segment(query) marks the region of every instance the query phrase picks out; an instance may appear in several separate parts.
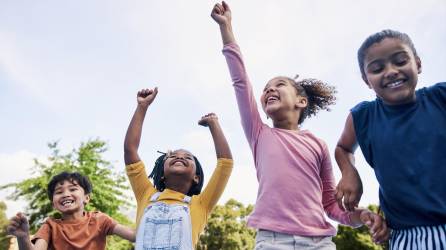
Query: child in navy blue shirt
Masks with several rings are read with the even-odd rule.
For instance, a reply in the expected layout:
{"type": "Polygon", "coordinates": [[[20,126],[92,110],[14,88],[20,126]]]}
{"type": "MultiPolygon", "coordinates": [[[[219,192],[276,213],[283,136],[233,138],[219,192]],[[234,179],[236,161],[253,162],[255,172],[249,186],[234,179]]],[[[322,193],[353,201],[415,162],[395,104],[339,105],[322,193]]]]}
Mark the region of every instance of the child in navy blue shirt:
{"type": "Polygon", "coordinates": [[[421,70],[421,61],[408,35],[397,31],[385,30],[372,35],[366,39],[358,51],[358,60],[363,80],[376,94],[377,100],[362,102],[352,108],[335,151],[336,160],[342,172],[342,178],[338,185],[337,192],[338,202],[349,210],[357,206],[362,192],[362,183],[355,167],[353,154],[358,144],[366,160],[373,169],[380,186],[379,191],[380,204],[389,226],[393,230],[390,241],[391,249],[446,249],[446,167],[446,83],[442,82],[426,88],[415,90],[421,70]]]}

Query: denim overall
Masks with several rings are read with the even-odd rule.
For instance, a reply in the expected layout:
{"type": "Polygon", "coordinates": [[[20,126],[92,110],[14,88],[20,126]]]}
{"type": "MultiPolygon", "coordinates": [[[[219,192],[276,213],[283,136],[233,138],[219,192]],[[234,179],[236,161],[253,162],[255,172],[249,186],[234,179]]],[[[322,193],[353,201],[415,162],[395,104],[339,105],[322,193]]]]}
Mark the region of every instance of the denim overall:
{"type": "Polygon", "coordinates": [[[174,204],[170,205],[157,201],[161,193],[157,192],[152,196],[150,200],[152,203],[144,209],[144,213],[140,221],[136,236],[135,250],[189,250],[193,249],[192,238],[192,228],[189,210],[189,205],[192,197],[185,196],[183,200],[184,204],[174,204]]]}

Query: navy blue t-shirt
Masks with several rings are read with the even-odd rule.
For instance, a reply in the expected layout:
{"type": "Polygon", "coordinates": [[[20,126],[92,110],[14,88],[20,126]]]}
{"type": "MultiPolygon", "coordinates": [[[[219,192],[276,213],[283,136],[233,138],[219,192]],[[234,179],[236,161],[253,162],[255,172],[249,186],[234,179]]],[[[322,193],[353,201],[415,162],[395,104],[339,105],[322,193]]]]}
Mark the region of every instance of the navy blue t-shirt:
{"type": "Polygon", "coordinates": [[[379,192],[380,204],[390,227],[394,229],[400,229],[417,226],[437,225],[446,223],[446,83],[442,82],[416,91],[416,101],[412,103],[394,106],[385,105],[379,97],[373,101],[360,103],[351,110],[357,141],[366,160],[374,170],[380,187],[379,192]]]}

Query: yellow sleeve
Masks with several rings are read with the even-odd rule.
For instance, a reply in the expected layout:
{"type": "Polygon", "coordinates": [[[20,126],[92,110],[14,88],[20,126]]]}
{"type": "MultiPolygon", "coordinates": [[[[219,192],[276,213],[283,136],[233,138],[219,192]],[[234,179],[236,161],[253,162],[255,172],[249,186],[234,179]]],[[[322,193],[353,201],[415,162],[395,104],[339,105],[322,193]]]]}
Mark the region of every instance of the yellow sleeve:
{"type": "Polygon", "coordinates": [[[139,160],[139,162],[131,164],[126,166],[126,172],[136,199],[139,204],[145,197],[147,197],[156,192],[155,188],[149,180],[149,179],[145,170],[145,166],[143,162],[139,160]]]}
{"type": "Polygon", "coordinates": [[[219,158],[217,161],[217,165],[208,183],[203,192],[199,195],[199,199],[201,204],[208,214],[214,207],[216,205],[224,190],[231,174],[233,166],[233,160],[229,159],[219,158]]]}

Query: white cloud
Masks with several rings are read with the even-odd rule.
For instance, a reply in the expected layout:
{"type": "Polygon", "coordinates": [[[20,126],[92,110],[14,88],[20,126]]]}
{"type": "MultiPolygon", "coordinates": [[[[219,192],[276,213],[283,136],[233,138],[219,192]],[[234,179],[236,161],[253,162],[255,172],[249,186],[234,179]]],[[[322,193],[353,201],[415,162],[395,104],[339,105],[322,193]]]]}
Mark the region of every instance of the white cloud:
{"type": "MultiPolygon", "coordinates": [[[[31,169],[34,165],[34,159],[38,158],[40,162],[45,162],[46,158],[37,155],[26,150],[16,152],[9,154],[0,154],[0,168],[2,169],[2,173],[0,176],[0,185],[4,185],[7,184],[21,181],[32,176],[32,172],[31,169]]],[[[27,203],[23,200],[15,201],[7,200],[6,198],[12,191],[12,189],[8,189],[0,191],[0,200],[4,200],[7,205],[7,216],[9,217],[19,211],[23,211],[23,210],[27,203]]]]}

